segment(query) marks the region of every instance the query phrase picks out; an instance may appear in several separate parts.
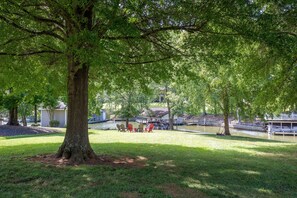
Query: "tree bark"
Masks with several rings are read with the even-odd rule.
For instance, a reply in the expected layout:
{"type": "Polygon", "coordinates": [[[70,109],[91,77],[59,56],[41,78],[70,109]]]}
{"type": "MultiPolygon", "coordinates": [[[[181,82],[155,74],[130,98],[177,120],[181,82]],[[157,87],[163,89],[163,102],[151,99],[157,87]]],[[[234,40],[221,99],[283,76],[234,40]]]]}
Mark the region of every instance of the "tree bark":
{"type": "MultiPolygon", "coordinates": [[[[68,92],[68,106],[67,127],[65,136],[64,141],[60,147],[57,153],[57,157],[62,157],[70,160],[70,162],[77,164],[83,163],[91,159],[96,157],[96,156],[89,142],[88,131],[88,82],[89,64],[80,62],[79,57],[72,52],[71,53],[71,48],[67,55],[68,65],[68,82],[67,86],[68,92]]],[[[67,36],[71,37],[73,35],[85,30],[90,31],[93,25],[93,6],[91,5],[86,8],[78,6],[74,7],[76,18],[78,19],[80,28],[79,29],[75,28],[74,29],[75,25],[71,23],[71,20],[66,20],[66,28],[67,36]]],[[[86,43],[84,43],[79,40],[74,45],[76,49],[82,49],[89,45],[86,43]]]]}
{"type": "Polygon", "coordinates": [[[229,88],[225,88],[223,92],[223,106],[224,122],[224,135],[231,135],[229,125],[229,96],[228,91],[227,89],[229,88]]]}
{"type": "Polygon", "coordinates": [[[169,86],[165,85],[166,98],[166,102],[168,111],[169,130],[173,130],[173,120],[171,110],[169,97],[168,99],[168,87],[169,86]]]}
{"type": "Polygon", "coordinates": [[[88,73],[89,67],[85,64],[80,65],[79,63],[75,62],[73,57],[69,57],[68,68],[68,108],[67,127],[65,136],[64,141],[57,153],[57,157],[62,157],[70,160],[70,162],[79,164],[89,160],[95,157],[95,154],[91,147],[89,142],[88,131],[88,124],[87,120],[88,116],[88,73]]]}
{"type": "Polygon", "coordinates": [[[34,108],[34,122],[36,125],[37,121],[37,105],[35,103],[34,108]]]}
{"type": "Polygon", "coordinates": [[[129,122],[129,118],[126,118],[126,122],[125,120],[126,124],[126,128],[128,128],[129,122]]]}
{"type": "Polygon", "coordinates": [[[24,115],[22,115],[22,120],[23,126],[27,126],[26,116],[24,115]]]}
{"type": "Polygon", "coordinates": [[[203,116],[207,115],[206,106],[206,102],[204,98],[202,108],[203,113],[202,114],[203,116]]]}
{"type": "Polygon", "coordinates": [[[224,113],[224,134],[227,135],[231,135],[229,125],[229,115],[224,113]]]}
{"type": "Polygon", "coordinates": [[[214,105],[214,115],[218,115],[217,108],[217,102],[215,100],[214,105]]]}
{"type": "Polygon", "coordinates": [[[7,123],[7,125],[18,126],[19,126],[18,117],[18,109],[19,108],[15,107],[9,110],[9,119],[7,123]]]}

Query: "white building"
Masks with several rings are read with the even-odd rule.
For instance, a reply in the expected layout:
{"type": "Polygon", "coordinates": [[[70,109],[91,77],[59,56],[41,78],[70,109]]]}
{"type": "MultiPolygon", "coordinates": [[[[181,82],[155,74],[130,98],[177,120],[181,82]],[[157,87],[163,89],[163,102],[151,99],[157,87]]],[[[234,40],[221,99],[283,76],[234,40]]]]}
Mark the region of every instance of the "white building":
{"type": "Polygon", "coordinates": [[[56,120],[59,121],[59,126],[57,127],[66,127],[67,123],[67,107],[63,102],[59,102],[59,104],[56,108],[52,110],[46,109],[41,109],[41,126],[45,127],[49,127],[50,125],[49,123],[51,119],[49,118],[52,117],[52,120],[56,120]]]}

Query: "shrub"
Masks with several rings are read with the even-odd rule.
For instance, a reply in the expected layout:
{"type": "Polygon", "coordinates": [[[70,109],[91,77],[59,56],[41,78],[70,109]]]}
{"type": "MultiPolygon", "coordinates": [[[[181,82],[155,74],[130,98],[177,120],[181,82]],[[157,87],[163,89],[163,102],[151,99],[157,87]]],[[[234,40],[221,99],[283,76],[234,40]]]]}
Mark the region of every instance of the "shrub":
{"type": "Polygon", "coordinates": [[[58,120],[51,120],[49,123],[50,127],[58,127],[60,123],[58,120]]]}
{"type": "Polygon", "coordinates": [[[37,127],[41,125],[37,123],[36,124],[34,123],[30,125],[33,127],[37,127]]]}

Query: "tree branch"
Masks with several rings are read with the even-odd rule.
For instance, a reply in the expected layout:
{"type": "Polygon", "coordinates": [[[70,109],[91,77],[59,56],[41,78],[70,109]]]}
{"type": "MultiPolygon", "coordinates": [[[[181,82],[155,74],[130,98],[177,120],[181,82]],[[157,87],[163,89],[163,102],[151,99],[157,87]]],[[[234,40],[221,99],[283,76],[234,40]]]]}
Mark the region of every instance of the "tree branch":
{"type": "Polygon", "coordinates": [[[36,21],[41,22],[51,23],[56,25],[62,28],[63,30],[64,26],[62,23],[61,23],[53,19],[46,18],[41,16],[35,15],[30,12],[26,9],[25,8],[24,6],[18,4],[11,1],[8,1],[12,4],[16,6],[25,13],[31,17],[36,21]]]}
{"type": "Polygon", "coordinates": [[[199,32],[207,23],[207,21],[204,21],[198,26],[187,25],[183,26],[172,26],[162,27],[154,29],[146,29],[148,30],[139,29],[143,32],[141,35],[137,36],[105,36],[101,37],[104,39],[111,40],[121,40],[138,39],[142,39],[147,37],[151,35],[158,34],[156,33],[163,32],[173,30],[182,30],[190,32],[199,32]]]}
{"type": "Polygon", "coordinates": [[[166,57],[164,57],[159,59],[153,60],[144,61],[140,62],[113,62],[111,63],[120,64],[124,64],[133,65],[137,65],[146,64],[153,63],[166,60],[173,58],[170,56],[166,57]]]}
{"type": "Polygon", "coordinates": [[[62,52],[49,50],[41,50],[39,51],[26,52],[22,53],[14,53],[4,52],[0,52],[0,56],[18,56],[20,57],[25,56],[29,56],[43,54],[47,53],[54,54],[62,54],[62,52]]]}
{"type": "Polygon", "coordinates": [[[1,44],[0,45],[0,46],[4,46],[11,43],[20,41],[25,40],[36,37],[37,36],[39,35],[29,35],[29,36],[17,38],[7,40],[7,41],[1,44]]]}
{"type": "Polygon", "coordinates": [[[285,31],[280,31],[282,32],[277,32],[274,34],[286,34],[297,37],[297,33],[293,32],[285,31]]]}
{"type": "Polygon", "coordinates": [[[9,25],[10,25],[24,32],[25,32],[35,35],[46,35],[51,36],[60,40],[64,42],[64,38],[59,35],[54,33],[52,30],[36,31],[35,31],[31,29],[26,28],[18,24],[13,21],[8,19],[5,17],[1,15],[0,16],[0,21],[1,19],[5,22],[9,25]]]}

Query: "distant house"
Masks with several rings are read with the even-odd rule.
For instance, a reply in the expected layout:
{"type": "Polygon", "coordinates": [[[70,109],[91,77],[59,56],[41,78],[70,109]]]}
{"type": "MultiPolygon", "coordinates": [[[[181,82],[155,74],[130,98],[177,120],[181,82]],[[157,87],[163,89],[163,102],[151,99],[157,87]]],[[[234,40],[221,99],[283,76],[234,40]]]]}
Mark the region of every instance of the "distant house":
{"type": "MultiPolygon", "coordinates": [[[[166,108],[150,108],[150,109],[142,113],[142,116],[146,117],[146,120],[151,121],[160,121],[169,122],[169,118],[168,109],[166,108]]],[[[183,117],[179,117],[175,115],[174,116],[174,123],[177,124],[182,124],[184,122],[184,118],[183,117]]]]}
{"type": "Polygon", "coordinates": [[[93,113],[92,118],[91,117],[88,121],[89,125],[91,123],[95,123],[102,122],[107,120],[106,110],[102,109],[101,111],[100,109],[100,115],[94,114],[93,113]]]}
{"type": "Polygon", "coordinates": [[[45,127],[49,127],[51,125],[49,124],[51,119],[52,117],[52,120],[56,120],[59,121],[59,127],[66,127],[67,123],[67,107],[63,102],[59,102],[59,104],[53,109],[52,110],[48,109],[41,109],[41,126],[45,127]]]}

